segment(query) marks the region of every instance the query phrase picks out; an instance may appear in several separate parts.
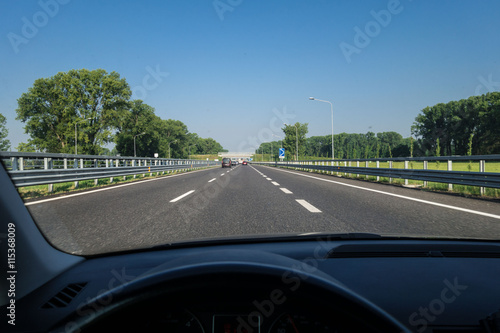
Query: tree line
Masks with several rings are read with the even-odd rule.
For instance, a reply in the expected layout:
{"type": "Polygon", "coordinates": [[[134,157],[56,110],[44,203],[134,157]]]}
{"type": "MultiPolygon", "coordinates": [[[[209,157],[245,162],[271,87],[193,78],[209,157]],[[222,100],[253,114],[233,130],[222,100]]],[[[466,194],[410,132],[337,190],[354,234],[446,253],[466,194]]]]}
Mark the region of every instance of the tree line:
{"type": "Polygon", "coordinates": [[[91,70],[81,69],[61,72],[52,77],[37,79],[31,88],[18,99],[17,118],[26,124],[25,130],[30,136],[28,143],[22,143],[17,147],[17,151],[36,151],[56,153],[72,153],[97,155],[108,154],[119,154],[123,156],[135,156],[152,157],[156,152],[159,157],[186,158],[191,154],[213,154],[224,150],[218,142],[211,138],[205,139],[200,137],[195,133],[190,133],[186,125],[179,120],[162,119],[155,114],[155,109],[140,100],[131,100],[131,90],[125,79],[115,72],[108,73],[102,69],[91,70]],[[115,148],[111,152],[104,146],[115,143],[115,148]]]}
{"type": "MultiPolygon", "coordinates": [[[[335,159],[353,159],[376,158],[434,156],[500,154],[500,92],[494,92],[483,95],[446,103],[440,103],[433,106],[424,108],[417,116],[411,128],[412,136],[405,138],[397,132],[389,132],[358,134],[340,133],[334,135],[335,159]]],[[[285,125],[282,129],[285,136],[283,140],[263,143],[256,149],[255,154],[272,154],[272,159],[278,159],[278,148],[285,147],[286,159],[294,159],[298,148],[298,157],[308,158],[313,157],[332,158],[332,135],[306,137],[308,124],[297,123],[293,125],[285,125]]]]}
{"type": "MultiPolygon", "coordinates": [[[[388,157],[403,157],[410,156],[412,143],[410,138],[404,138],[399,133],[393,132],[386,132],[378,133],[368,132],[365,134],[350,134],[346,133],[334,134],[334,143],[335,159],[342,159],[381,158],[388,157]]],[[[281,147],[285,148],[286,159],[290,160],[295,159],[296,149],[298,144],[299,159],[315,157],[322,158],[332,158],[332,139],[331,135],[306,137],[308,123],[297,123],[294,125],[286,125],[283,129],[285,135],[284,140],[262,143],[256,151],[256,154],[271,154],[274,159],[278,159],[278,149],[281,147]],[[297,133],[299,139],[297,143],[296,138],[297,133]]]]}
{"type": "Polygon", "coordinates": [[[500,153],[500,92],[494,92],[479,96],[472,96],[466,99],[437,104],[431,107],[425,107],[416,118],[412,128],[412,133],[418,140],[416,147],[417,154],[424,156],[432,156],[439,152],[442,156],[455,155],[469,155],[496,154],[500,153]]]}

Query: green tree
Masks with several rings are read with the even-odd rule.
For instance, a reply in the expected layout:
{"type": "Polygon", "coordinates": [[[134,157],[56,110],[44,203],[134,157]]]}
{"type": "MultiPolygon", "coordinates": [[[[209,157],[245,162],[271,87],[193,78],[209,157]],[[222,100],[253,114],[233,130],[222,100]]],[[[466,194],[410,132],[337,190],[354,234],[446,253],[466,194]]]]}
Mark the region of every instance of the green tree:
{"type": "Polygon", "coordinates": [[[188,133],[187,126],[180,121],[171,119],[163,120],[155,114],[155,109],[139,100],[135,100],[131,102],[131,107],[123,116],[118,127],[118,131],[115,138],[116,148],[122,156],[134,156],[134,136],[135,140],[136,155],[144,157],[153,157],[156,152],[159,157],[186,158],[187,154],[182,149],[186,144],[188,140],[188,133]]]}
{"type": "Polygon", "coordinates": [[[15,149],[19,152],[37,152],[38,150],[36,146],[32,143],[31,142],[25,143],[21,142],[15,149]]]}
{"type": "Polygon", "coordinates": [[[0,116],[0,151],[6,151],[10,149],[10,142],[7,138],[6,140],[8,134],[8,130],[6,127],[6,119],[1,113],[0,116]]]}
{"type": "Polygon", "coordinates": [[[287,159],[293,159],[297,154],[297,150],[296,148],[298,143],[298,156],[304,156],[306,149],[306,144],[305,146],[306,139],[306,135],[308,131],[308,123],[301,124],[298,122],[293,125],[287,125],[282,129],[286,137],[283,140],[283,146],[287,155],[287,159]],[[298,138],[298,140],[295,139],[298,138]]]}
{"type": "Polygon", "coordinates": [[[131,91],[127,83],[115,72],[108,73],[102,69],[91,70],[81,69],[61,72],[52,77],[37,79],[31,88],[18,99],[17,119],[26,123],[25,130],[30,136],[33,144],[40,149],[48,152],[59,153],[69,153],[74,152],[75,138],[75,126],[77,129],[78,153],[97,154],[101,151],[101,146],[112,141],[113,133],[124,113],[128,108],[131,91]]]}
{"type": "Polygon", "coordinates": [[[472,96],[466,99],[437,104],[431,107],[425,107],[416,118],[412,128],[412,133],[418,138],[420,155],[432,155],[436,148],[437,137],[439,138],[443,155],[466,155],[471,135],[473,135],[473,147],[472,154],[491,154],[500,152],[500,116],[500,92],[494,92],[479,96],[472,96]]]}

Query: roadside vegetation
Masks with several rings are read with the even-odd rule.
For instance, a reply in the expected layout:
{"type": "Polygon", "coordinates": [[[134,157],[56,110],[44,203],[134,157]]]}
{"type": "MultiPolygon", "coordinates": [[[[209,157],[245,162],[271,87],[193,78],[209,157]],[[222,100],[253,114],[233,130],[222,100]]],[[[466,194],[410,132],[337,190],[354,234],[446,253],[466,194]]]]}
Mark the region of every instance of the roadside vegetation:
{"type": "Polygon", "coordinates": [[[20,195],[23,200],[27,200],[56,195],[66,194],[68,193],[106,187],[112,185],[127,183],[143,180],[169,176],[193,171],[198,170],[205,169],[207,168],[195,168],[197,169],[175,170],[168,172],[156,172],[140,174],[137,174],[135,179],[133,175],[98,179],[97,186],[94,180],[85,180],[79,181],[77,186],[75,186],[75,182],[66,182],[53,184],[52,192],[49,192],[49,185],[41,185],[21,187],[17,188],[20,195]]]}

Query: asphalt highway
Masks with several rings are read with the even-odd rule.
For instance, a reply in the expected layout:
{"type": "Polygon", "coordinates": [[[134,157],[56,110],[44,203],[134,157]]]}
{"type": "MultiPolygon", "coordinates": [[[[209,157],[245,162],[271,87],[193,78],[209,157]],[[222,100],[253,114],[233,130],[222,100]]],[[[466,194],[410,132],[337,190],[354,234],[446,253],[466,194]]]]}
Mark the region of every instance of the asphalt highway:
{"type": "Polygon", "coordinates": [[[325,175],[252,165],[240,165],[230,168],[213,168],[119,185],[53,198],[39,200],[26,204],[40,229],[53,245],[67,252],[78,254],[93,254],[126,250],[198,239],[252,235],[357,232],[419,236],[490,238],[500,239],[500,203],[454,196],[325,175]]]}

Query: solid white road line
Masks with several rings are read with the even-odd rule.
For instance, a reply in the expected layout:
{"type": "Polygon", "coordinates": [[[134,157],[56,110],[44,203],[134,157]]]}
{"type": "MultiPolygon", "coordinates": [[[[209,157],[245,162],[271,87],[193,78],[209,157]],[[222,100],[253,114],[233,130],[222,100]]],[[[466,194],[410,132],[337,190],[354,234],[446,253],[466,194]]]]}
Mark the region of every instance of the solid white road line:
{"type": "Polygon", "coordinates": [[[285,170],[277,169],[275,171],[287,172],[299,176],[306,177],[322,181],[336,184],[349,187],[363,190],[395,197],[413,201],[435,206],[446,208],[450,209],[469,213],[488,217],[498,219],[500,220],[500,215],[497,215],[474,210],[449,205],[411,197],[382,191],[363,187],[340,182],[321,178],[313,176],[301,174],[285,170]]]}
{"type": "Polygon", "coordinates": [[[212,182],[217,179],[215,178],[212,179],[207,182],[212,182]]]}
{"type": "Polygon", "coordinates": [[[191,171],[187,173],[178,174],[174,175],[167,175],[167,176],[139,181],[118,185],[97,189],[88,191],[71,194],[66,195],[58,197],[46,199],[25,203],[25,206],[28,206],[53,201],[65,199],[73,197],[78,196],[86,195],[98,192],[106,191],[120,188],[128,186],[138,185],[147,182],[155,181],[166,180],[176,177],[183,176],[199,172],[210,170],[211,169],[205,169],[201,170],[191,171]]]}
{"type": "Polygon", "coordinates": [[[288,194],[292,194],[294,193],[289,190],[285,188],[280,188],[280,191],[281,189],[284,193],[288,194]]]}
{"type": "Polygon", "coordinates": [[[305,200],[301,199],[297,199],[295,200],[305,208],[308,210],[313,213],[321,213],[321,210],[318,209],[309,203],[305,200]]]}
{"type": "Polygon", "coordinates": [[[190,190],[192,191],[189,191],[178,197],[170,201],[172,204],[172,202],[176,202],[185,197],[189,195],[194,192],[196,191],[194,190],[190,190]]]}
{"type": "Polygon", "coordinates": [[[280,184],[274,181],[271,183],[276,186],[279,186],[280,184]]]}

